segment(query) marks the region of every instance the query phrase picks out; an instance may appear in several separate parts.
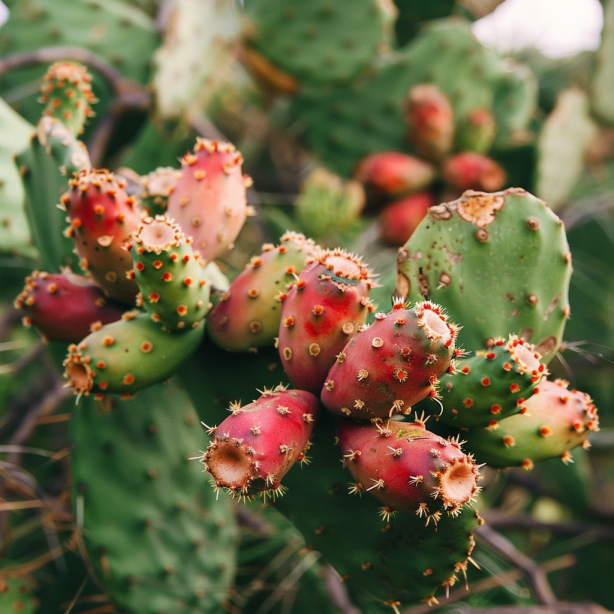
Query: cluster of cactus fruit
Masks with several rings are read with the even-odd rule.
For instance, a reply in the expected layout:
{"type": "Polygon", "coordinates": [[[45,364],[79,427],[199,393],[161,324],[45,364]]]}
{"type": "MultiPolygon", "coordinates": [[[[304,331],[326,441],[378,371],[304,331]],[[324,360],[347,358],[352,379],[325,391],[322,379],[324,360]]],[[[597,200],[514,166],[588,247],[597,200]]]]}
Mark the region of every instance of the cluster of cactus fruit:
{"type": "MultiPolygon", "coordinates": [[[[389,305],[374,305],[369,295],[377,278],[361,259],[341,249],[324,249],[304,236],[288,231],[277,245],[266,244],[229,286],[213,263],[233,245],[250,211],[245,194],[251,180],[241,170],[242,157],[231,144],[202,139],[183,157],[180,169],[158,169],[128,193],[126,181],[106,170],[74,167],[59,206],[84,275],[70,271],[32,272],[16,302],[26,325],[36,327],[47,340],[69,345],[63,373],[77,395],[94,396],[101,406],[116,394],[125,399],[167,380],[195,358],[207,328],[213,360],[228,353],[249,353],[253,361],[265,360],[266,347],[275,345],[289,384],[265,388],[252,403],[231,402],[226,420],[209,428],[210,445],[198,455],[215,486],[241,498],[267,497],[298,526],[308,545],[320,550],[345,580],[359,584],[390,606],[433,598],[439,585],[449,588],[466,569],[474,544],[472,532],[482,522],[475,510],[480,462],[495,467],[524,466],[553,457],[572,462],[571,449],[588,444],[587,435],[599,425],[592,399],[559,380],[549,382],[546,364],[559,347],[569,310],[567,299],[571,260],[562,224],[543,202],[519,188],[495,193],[505,179],[481,168],[474,184],[465,185],[466,163],[489,149],[493,136],[491,117],[474,114],[467,129],[457,135],[457,148],[480,152],[449,157],[442,167],[443,178],[452,189],[474,187],[452,202],[433,206],[399,254],[397,287],[389,305]],[[413,551],[421,553],[413,562],[405,560],[413,551]],[[309,465],[302,470],[291,468],[298,462],[309,465]]],[[[419,85],[410,94],[411,137],[418,154],[441,161],[454,147],[454,125],[442,93],[419,85]]],[[[65,64],[51,66],[44,89],[50,115],[78,135],[93,100],[88,80],[76,66],[69,71],[65,64]]],[[[403,169],[383,184],[375,171],[383,153],[360,166],[373,186],[395,192],[426,188],[436,175],[431,163],[413,157],[401,162],[423,168],[420,186],[402,183],[403,169]]],[[[78,470],[87,465],[87,445],[77,439],[78,470]]],[[[57,214],[55,209],[37,213],[43,226],[57,214]]],[[[149,390],[157,418],[170,420],[149,390]]],[[[169,443],[165,452],[186,456],[169,443]]],[[[88,417],[106,428],[106,418],[88,417]]],[[[50,150],[52,161],[66,158],[50,150]]],[[[214,410],[200,419],[216,420],[214,410]]]]}

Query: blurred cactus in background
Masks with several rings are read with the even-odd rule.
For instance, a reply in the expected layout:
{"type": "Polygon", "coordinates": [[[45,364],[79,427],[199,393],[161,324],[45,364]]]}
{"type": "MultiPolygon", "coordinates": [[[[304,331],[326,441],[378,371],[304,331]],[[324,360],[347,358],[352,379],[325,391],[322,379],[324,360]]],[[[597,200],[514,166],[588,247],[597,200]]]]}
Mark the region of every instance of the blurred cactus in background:
{"type": "Polygon", "coordinates": [[[308,613],[420,613],[451,605],[455,612],[608,612],[614,605],[607,574],[612,564],[614,417],[612,410],[614,207],[612,116],[614,1],[605,1],[601,49],[561,61],[527,51],[505,58],[473,37],[472,22],[495,10],[499,2],[384,0],[112,0],[10,0],[8,21],[0,27],[0,271],[0,611],[51,614],[308,613]]]}

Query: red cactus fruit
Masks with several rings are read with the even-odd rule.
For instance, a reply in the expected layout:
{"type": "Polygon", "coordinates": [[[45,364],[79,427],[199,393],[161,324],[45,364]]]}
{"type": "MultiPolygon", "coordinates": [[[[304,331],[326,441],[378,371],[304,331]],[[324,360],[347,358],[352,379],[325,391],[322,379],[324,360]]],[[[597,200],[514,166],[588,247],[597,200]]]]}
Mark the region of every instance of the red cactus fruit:
{"type": "Polygon", "coordinates": [[[273,496],[284,494],[280,482],[296,461],[306,461],[305,453],[309,446],[309,439],[319,412],[319,401],[313,394],[299,390],[287,390],[282,385],[270,390],[266,390],[258,399],[243,407],[238,403],[232,403],[229,409],[232,413],[217,427],[208,430],[215,435],[206,452],[199,458],[214,478],[216,489],[225,488],[233,494],[241,496],[262,493],[273,496]]]}
{"type": "Polygon", "coordinates": [[[355,178],[374,191],[388,195],[396,195],[413,192],[423,189],[434,181],[436,173],[434,166],[428,162],[401,152],[389,151],[374,153],[368,156],[359,163],[355,171],[355,178]]]}
{"type": "Polygon", "coordinates": [[[23,310],[26,314],[23,319],[24,326],[33,326],[41,333],[46,341],[66,343],[76,343],[88,335],[92,329],[120,319],[125,307],[106,298],[100,288],[86,277],[68,272],[60,274],[51,274],[44,272],[34,271],[26,280],[25,287],[15,300],[15,307],[23,310]]]}
{"type": "Polygon", "coordinates": [[[445,182],[452,187],[462,191],[470,189],[489,192],[497,191],[502,188],[506,180],[506,174],[503,168],[496,162],[487,156],[472,152],[462,152],[447,159],[443,165],[442,174],[445,182]]]}
{"type": "Polygon", "coordinates": [[[338,414],[362,420],[391,417],[395,413],[406,413],[411,410],[411,405],[429,396],[437,398],[438,378],[449,369],[454,355],[457,327],[447,321],[447,317],[439,306],[427,301],[407,310],[401,302],[396,302],[391,312],[376,314],[376,321],[370,326],[360,331],[340,352],[327,377],[321,396],[323,404],[332,411],[338,414]]]}
{"type": "Polygon", "coordinates": [[[380,217],[380,239],[386,244],[399,247],[405,244],[414,231],[427,214],[429,208],[436,203],[434,196],[431,192],[419,192],[387,205],[380,217]]]}
{"type": "Polygon", "coordinates": [[[212,340],[219,346],[228,351],[246,351],[250,349],[274,344],[275,338],[278,334],[281,320],[281,298],[294,280],[296,275],[302,271],[310,256],[314,254],[317,248],[313,240],[307,239],[301,234],[289,232],[282,236],[280,245],[265,244],[261,254],[252,258],[243,271],[234,281],[208,316],[207,329],[212,340]]]}
{"type": "Polygon", "coordinates": [[[249,212],[246,199],[246,189],[252,182],[248,175],[243,175],[241,170],[243,158],[231,143],[219,142],[198,137],[193,153],[186,153],[182,161],[181,175],[168,199],[167,215],[179,223],[185,235],[193,237],[193,248],[203,261],[209,261],[221,255],[231,248],[243,225],[249,212]]]}
{"type": "Polygon", "coordinates": [[[427,526],[431,520],[436,524],[443,512],[455,515],[468,503],[473,500],[479,489],[477,482],[479,474],[473,458],[463,453],[457,440],[444,439],[427,430],[424,421],[420,419],[412,423],[392,421],[361,424],[348,420],[342,420],[338,427],[339,444],[342,450],[345,464],[356,481],[349,486],[352,493],[367,491],[384,503],[381,514],[385,521],[396,511],[411,512],[426,518],[427,526]]]}
{"type": "Polygon", "coordinates": [[[68,212],[70,224],[66,231],[66,235],[74,239],[77,252],[81,259],[82,270],[89,272],[107,296],[133,306],[139,289],[136,283],[126,275],[132,268],[132,257],[125,248],[129,241],[131,233],[137,229],[141,216],[134,197],[128,196],[124,189],[125,183],[121,180],[116,180],[113,174],[104,170],[81,171],[78,177],[69,180],[70,190],[60,198],[60,203],[68,212]]]}
{"type": "Polygon", "coordinates": [[[373,284],[368,271],[360,259],[342,250],[322,250],[301,273],[283,300],[278,345],[284,368],[295,387],[319,394],[328,372],[337,355],[365,321],[369,310],[373,309],[368,297],[369,291],[373,284]]]}
{"type": "Polygon", "coordinates": [[[405,119],[409,127],[408,138],[419,155],[432,160],[439,160],[451,151],[453,143],[455,129],[453,108],[447,96],[434,84],[419,84],[410,89],[407,101],[405,119]]]}

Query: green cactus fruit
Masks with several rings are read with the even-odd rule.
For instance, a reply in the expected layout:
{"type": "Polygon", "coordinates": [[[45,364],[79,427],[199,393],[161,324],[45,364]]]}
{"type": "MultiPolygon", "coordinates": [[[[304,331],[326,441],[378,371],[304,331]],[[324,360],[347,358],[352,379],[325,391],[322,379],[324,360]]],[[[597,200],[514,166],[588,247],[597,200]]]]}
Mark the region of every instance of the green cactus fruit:
{"type": "Polygon", "coordinates": [[[340,232],[344,230],[358,218],[366,202],[366,196],[362,185],[357,181],[347,181],[321,167],[315,169],[310,173],[302,184],[300,193],[296,203],[296,218],[301,228],[308,235],[316,238],[323,237],[334,232],[340,232]]]}
{"type": "Polygon", "coordinates": [[[197,137],[194,153],[186,153],[182,159],[181,176],[177,181],[169,197],[167,215],[177,221],[186,235],[193,237],[193,249],[207,262],[223,254],[232,247],[250,212],[246,198],[246,188],[252,185],[252,179],[242,173],[243,157],[232,144],[197,137]]]}
{"type": "Polygon", "coordinates": [[[469,111],[459,122],[456,138],[456,149],[459,151],[469,151],[481,154],[487,154],[494,142],[497,131],[496,119],[490,109],[477,107],[469,111]]]}
{"type": "Polygon", "coordinates": [[[168,206],[168,199],[181,175],[180,171],[171,167],[160,167],[141,178],[143,190],[140,195],[141,203],[141,208],[145,209],[150,217],[154,217],[157,215],[166,215],[168,206]]]}
{"type": "Polygon", "coordinates": [[[342,420],[338,427],[339,444],[347,467],[355,480],[355,491],[368,492],[385,504],[382,514],[393,515],[395,511],[409,512],[425,518],[427,527],[431,520],[435,525],[444,513],[458,515],[465,505],[472,501],[480,490],[477,484],[479,473],[473,459],[462,452],[458,440],[444,439],[426,429],[425,421],[418,419],[413,422],[390,421],[366,424],[361,424],[348,420],[342,420]]]}
{"type": "Polygon", "coordinates": [[[203,474],[199,464],[189,458],[202,442],[202,431],[193,408],[182,389],[171,383],[152,387],[127,402],[107,395],[99,402],[89,398],[79,408],[71,422],[71,436],[75,444],[71,454],[73,478],[73,499],[75,514],[83,521],[83,540],[99,582],[105,587],[119,611],[135,614],[156,614],[160,612],[218,614],[235,571],[235,547],[237,532],[232,507],[227,500],[215,501],[215,492],[203,484],[203,474]]]}
{"type": "Polygon", "coordinates": [[[469,151],[454,154],[444,162],[441,172],[444,180],[448,186],[460,192],[467,190],[474,190],[492,192],[499,190],[503,187],[506,181],[506,173],[502,166],[488,156],[469,151]]]}
{"type": "Polygon", "coordinates": [[[424,83],[413,86],[410,90],[406,102],[405,119],[409,128],[408,137],[416,152],[421,156],[428,159],[437,161],[441,159],[451,151],[453,145],[455,133],[454,109],[449,98],[440,90],[438,86],[430,83],[424,83]]]}
{"type": "Polygon", "coordinates": [[[420,300],[427,296],[444,307],[453,319],[463,325],[459,335],[459,344],[468,349],[484,348],[493,339],[515,334],[535,345],[546,365],[559,347],[566,320],[569,316],[568,289],[571,272],[571,258],[562,221],[541,201],[522,189],[511,188],[505,191],[491,194],[469,191],[456,201],[434,206],[404,247],[399,249],[397,291],[399,296],[420,300]]]}
{"type": "Polygon", "coordinates": [[[130,248],[134,263],[132,276],[138,284],[140,291],[138,302],[144,306],[154,321],[171,331],[197,327],[209,310],[210,285],[207,280],[203,269],[191,247],[191,239],[185,237],[177,224],[172,220],[163,216],[145,218],[133,235],[133,243],[130,248]]]}
{"type": "Polygon", "coordinates": [[[341,452],[335,443],[336,427],[331,415],[325,414],[319,421],[310,452],[313,461],[301,471],[290,472],[283,481],[289,492],[274,502],[275,507],[285,514],[302,533],[308,547],[319,551],[351,588],[355,586],[368,591],[389,605],[397,606],[432,600],[440,585],[449,587],[457,580],[456,573],[464,573],[474,545],[472,531],[480,525],[481,520],[475,511],[469,508],[463,510],[459,516],[444,514],[435,525],[432,521],[427,527],[424,519],[414,513],[399,512],[391,516],[374,497],[364,496],[354,483],[348,484],[348,474],[341,464],[341,452]]]}
{"type": "Polygon", "coordinates": [[[42,117],[37,125],[36,131],[32,134],[28,148],[16,157],[25,190],[25,209],[33,240],[39,251],[41,267],[56,273],[64,266],[76,267],[79,263],[74,253],[74,242],[69,238],[64,236],[63,232],[66,226],[65,211],[57,207],[59,197],[68,187],[69,178],[76,172],[89,171],[91,166],[88,152],[84,144],[80,141],[58,120],[52,117],[42,117]]]}
{"type": "Polygon", "coordinates": [[[396,151],[385,151],[371,154],[362,160],[357,166],[354,174],[355,178],[367,186],[371,191],[388,196],[392,196],[414,192],[426,188],[434,181],[436,174],[435,166],[425,160],[396,151]]]}
{"type": "Polygon", "coordinates": [[[327,376],[321,395],[322,403],[334,413],[360,420],[391,417],[395,414],[409,412],[413,404],[429,396],[438,397],[439,377],[449,369],[455,353],[455,341],[458,327],[450,323],[440,307],[427,301],[419,303],[412,309],[407,309],[402,301],[398,301],[389,313],[376,313],[374,323],[367,327],[361,328],[339,353],[327,376]]]}
{"type": "Polygon", "coordinates": [[[210,428],[208,432],[216,434],[201,459],[207,471],[211,473],[217,489],[225,488],[234,496],[250,496],[256,494],[270,495],[274,499],[286,490],[279,482],[297,461],[304,461],[310,445],[309,440],[319,413],[319,400],[314,394],[300,390],[288,390],[281,385],[271,389],[266,389],[258,399],[244,406],[237,402],[231,403],[229,410],[232,414],[217,427],[210,428]]]}
{"type": "Polygon", "coordinates": [[[100,288],[86,277],[66,272],[59,274],[52,274],[35,270],[26,279],[25,287],[16,299],[14,305],[25,313],[22,321],[26,327],[33,326],[41,333],[46,341],[65,343],[77,343],[91,332],[91,327],[119,320],[126,310],[125,306],[107,299],[100,288]]]}
{"type": "Polygon", "coordinates": [[[46,105],[44,115],[56,118],[61,121],[74,136],[81,134],[88,118],[94,115],[91,105],[97,102],[90,85],[91,77],[84,66],[70,61],[63,61],[52,64],[48,69],[44,78],[44,83],[41,89],[42,95],[40,102],[46,105]]]}
{"type": "Polygon", "coordinates": [[[334,363],[338,354],[366,320],[368,312],[374,308],[367,296],[374,283],[367,268],[359,258],[340,249],[322,251],[316,254],[312,262],[306,266],[283,298],[278,343],[278,347],[285,371],[295,387],[319,395],[329,370],[334,363]]]}
{"type": "Polygon", "coordinates": [[[599,422],[596,408],[587,394],[574,390],[568,390],[568,382],[558,379],[553,382],[544,380],[534,390],[532,395],[522,403],[522,412],[499,421],[495,426],[482,428],[476,427],[468,430],[464,435],[467,440],[467,446],[476,456],[479,462],[485,462],[490,466],[500,468],[512,466],[520,466],[530,470],[535,462],[560,457],[565,463],[574,462],[569,451],[579,445],[590,446],[586,436],[591,432],[599,430],[599,422]]]}
{"type": "Polygon", "coordinates": [[[440,389],[442,408],[438,408],[436,412],[430,403],[420,404],[417,408],[425,410],[429,413],[435,413],[442,422],[460,428],[475,426],[496,426],[498,421],[523,411],[525,400],[548,372],[540,361],[541,356],[532,345],[511,334],[507,342],[502,339],[495,340],[490,348],[476,352],[473,356],[463,359],[453,373],[448,373],[442,376],[440,389]]]}
{"type": "Polygon", "coordinates": [[[104,169],[88,171],[83,171],[69,182],[70,190],[61,197],[60,204],[67,211],[71,224],[64,233],[74,240],[76,251],[81,258],[80,265],[83,270],[89,272],[107,296],[133,306],[139,289],[136,283],[131,277],[132,257],[126,248],[132,233],[137,229],[141,219],[141,213],[136,204],[136,199],[125,192],[125,184],[123,180],[116,180],[113,174],[104,169]]]}
{"type": "Polygon", "coordinates": [[[318,83],[348,81],[375,61],[380,49],[387,44],[390,34],[388,24],[394,15],[383,4],[372,0],[316,0],[306,3],[284,0],[272,3],[265,0],[253,0],[246,4],[245,11],[251,22],[248,30],[249,40],[254,47],[274,64],[299,80],[318,83]]]}
{"type": "Polygon", "coordinates": [[[0,569],[0,611],[4,614],[33,614],[38,610],[39,602],[34,596],[34,592],[35,586],[33,580],[29,576],[13,575],[6,575],[4,570],[0,569]]]}
{"type": "Polygon", "coordinates": [[[107,393],[130,395],[151,385],[168,379],[199,345],[204,333],[204,320],[196,327],[177,333],[167,333],[147,315],[128,312],[123,315],[121,320],[100,327],[82,340],[78,345],[69,345],[69,354],[64,362],[65,376],[76,394],[107,393]]]}
{"type": "Polygon", "coordinates": [[[307,239],[301,234],[289,232],[281,236],[281,244],[276,247],[271,244],[265,244],[261,254],[252,258],[243,271],[232,283],[208,316],[207,330],[210,337],[217,345],[228,351],[244,351],[273,344],[278,334],[281,321],[281,298],[317,248],[313,240],[307,239]]]}

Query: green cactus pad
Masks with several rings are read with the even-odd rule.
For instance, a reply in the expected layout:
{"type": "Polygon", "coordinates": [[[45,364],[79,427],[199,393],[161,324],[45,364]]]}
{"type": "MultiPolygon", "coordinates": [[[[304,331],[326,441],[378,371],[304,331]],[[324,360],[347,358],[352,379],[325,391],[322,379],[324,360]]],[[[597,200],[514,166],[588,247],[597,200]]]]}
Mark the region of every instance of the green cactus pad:
{"type": "Polygon", "coordinates": [[[520,67],[506,65],[491,51],[482,46],[472,35],[469,22],[459,18],[431,22],[409,45],[379,62],[377,70],[347,86],[340,86],[323,91],[319,88],[302,88],[296,100],[294,108],[305,126],[304,138],[308,145],[330,169],[341,174],[348,174],[359,160],[374,151],[410,151],[406,138],[407,127],[403,118],[403,110],[407,94],[414,85],[433,82],[452,101],[456,123],[464,120],[468,113],[477,108],[493,111],[497,122],[497,146],[509,145],[511,138],[526,128],[536,104],[537,92],[529,72],[520,67]]]}
{"type": "Polygon", "coordinates": [[[568,289],[571,272],[571,258],[562,221],[540,200],[518,187],[490,194],[468,191],[457,201],[433,207],[404,247],[399,249],[397,294],[415,300],[421,300],[426,296],[445,307],[453,319],[463,327],[459,334],[459,344],[467,349],[484,348],[493,339],[514,334],[534,344],[546,363],[553,357],[560,344],[566,320],[569,316],[568,289]]]}
{"type": "Polygon", "coordinates": [[[441,584],[452,583],[456,572],[462,572],[473,547],[472,532],[481,522],[477,512],[469,508],[456,517],[443,514],[436,527],[431,523],[426,527],[424,519],[415,514],[399,513],[386,520],[379,501],[369,496],[350,495],[352,476],[340,463],[341,452],[335,444],[335,427],[330,417],[320,421],[309,454],[313,458],[312,465],[286,475],[287,495],[275,501],[275,506],[291,520],[303,535],[308,546],[320,551],[346,582],[366,589],[387,603],[399,602],[403,605],[430,600],[441,584]]]}
{"type": "Polygon", "coordinates": [[[75,171],[90,170],[91,164],[86,147],[56,118],[42,117],[31,137],[29,147],[15,158],[21,173],[25,190],[25,209],[34,242],[40,253],[41,267],[52,272],[58,272],[64,266],[78,267],[78,260],[74,253],[74,242],[64,235],[66,224],[66,212],[57,207],[61,194],[68,189],[68,181],[75,171]]]}
{"type": "Polygon", "coordinates": [[[210,285],[206,280],[203,268],[195,256],[191,246],[191,239],[185,237],[177,224],[161,215],[154,218],[145,218],[134,235],[134,243],[131,251],[134,263],[133,273],[141,292],[141,301],[153,319],[164,327],[172,331],[194,328],[203,320],[209,308],[210,285]]]}
{"type": "Polygon", "coordinates": [[[202,466],[190,459],[202,444],[202,429],[192,406],[183,391],[171,383],[150,388],[127,402],[107,396],[99,403],[89,399],[79,407],[71,424],[71,432],[75,445],[72,455],[74,513],[82,520],[85,545],[99,579],[121,611],[128,611],[132,614],[190,613],[217,614],[225,598],[234,570],[236,527],[228,500],[215,501],[215,494],[202,474],[202,466]]]}
{"type": "Polygon", "coordinates": [[[442,422],[458,428],[473,426],[486,426],[521,411],[522,403],[532,392],[543,376],[547,374],[544,365],[539,362],[541,355],[534,350],[533,346],[512,335],[506,343],[503,339],[496,340],[491,348],[476,352],[474,356],[460,361],[455,372],[442,375],[439,388],[443,410],[432,402],[421,402],[415,409],[424,410],[437,416],[442,422]]]}
{"type": "Polygon", "coordinates": [[[69,354],[64,363],[65,374],[76,394],[83,394],[87,395],[91,392],[130,395],[151,385],[168,379],[196,348],[204,336],[204,320],[195,328],[176,333],[167,333],[146,314],[134,315],[134,312],[127,312],[119,321],[99,327],[77,345],[69,345],[69,354]]]}
{"type": "Polygon", "coordinates": [[[36,250],[32,245],[26,217],[23,207],[25,195],[21,177],[13,159],[14,154],[26,147],[35,128],[12,110],[10,106],[0,98],[0,245],[1,252],[10,252],[31,257],[36,256],[36,250]]]}
{"type": "Polygon", "coordinates": [[[298,2],[294,0],[250,0],[245,7],[246,13],[251,22],[249,31],[252,45],[278,67],[302,81],[309,81],[318,83],[348,81],[374,61],[380,48],[388,42],[389,35],[388,26],[389,16],[383,8],[384,4],[371,0],[313,0],[309,2],[298,2]]]}

